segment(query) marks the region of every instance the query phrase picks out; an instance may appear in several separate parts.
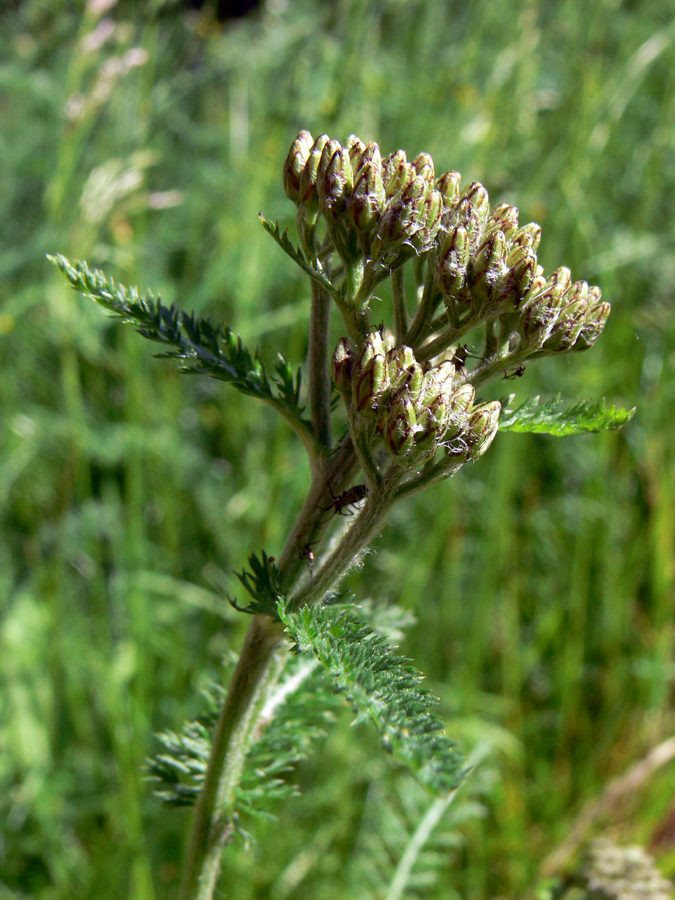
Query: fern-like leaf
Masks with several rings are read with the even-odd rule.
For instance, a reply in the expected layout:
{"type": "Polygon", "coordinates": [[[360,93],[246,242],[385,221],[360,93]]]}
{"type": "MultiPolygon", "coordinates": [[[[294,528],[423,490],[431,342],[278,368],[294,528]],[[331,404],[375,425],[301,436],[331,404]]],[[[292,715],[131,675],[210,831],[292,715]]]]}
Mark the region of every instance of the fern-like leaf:
{"type": "Polygon", "coordinates": [[[352,610],[341,605],[313,608],[307,607],[291,612],[280,602],[279,615],[298,651],[313,654],[328,672],[337,690],[345,693],[356,713],[357,721],[371,719],[381,737],[384,747],[415,773],[419,780],[437,794],[444,794],[458,786],[465,773],[462,756],[453,742],[445,736],[441,719],[430,710],[438,701],[420,685],[423,677],[408,659],[396,654],[388,643],[372,628],[360,620],[352,610]]]}
{"type": "Polygon", "coordinates": [[[499,425],[500,431],[543,433],[558,436],[563,436],[608,430],[616,430],[629,422],[636,410],[628,410],[606,405],[604,400],[594,401],[582,401],[565,408],[562,398],[558,397],[542,404],[538,396],[529,399],[517,409],[509,409],[508,404],[512,397],[502,403],[503,410],[499,425]]]}
{"type": "Polygon", "coordinates": [[[272,559],[263,550],[260,560],[254,553],[249,557],[250,573],[245,570],[240,573],[236,573],[237,577],[252,598],[252,602],[246,607],[241,607],[230,597],[230,604],[237,610],[251,614],[265,614],[279,621],[278,604],[283,595],[280,575],[272,559]]]}
{"type": "Polygon", "coordinates": [[[308,261],[300,248],[293,244],[289,237],[287,230],[282,233],[278,223],[268,219],[260,212],[259,219],[264,228],[295,263],[307,274],[318,283],[331,295],[335,297],[339,294],[322,269],[317,268],[308,261]]]}
{"type": "Polygon", "coordinates": [[[275,364],[275,374],[269,377],[257,350],[253,355],[230,328],[212,324],[208,319],[183,312],[174,305],[167,307],[151,293],[142,296],[136,287],[126,288],[97,270],[91,271],[85,261],[71,261],[61,255],[48,257],[63,273],[73,287],[104,308],[109,314],[135,326],[142,336],[171,348],[157,356],[179,360],[182,372],[206,375],[229,383],[242,392],[266,401],[275,407],[303,438],[306,443],[310,443],[311,424],[302,417],[303,408],[299,406],[300,374],[294,376],[290,366],[283,356],[279,355],[275,364]]]}
{"type": "MultiPolygon", "coordinates": [[[[321,668],[315,660],[291,656],[275,689],[261,712],[261,732],[248,754],[234,804],[234,811],[237,819],[246,814],[255,818],[270,817],[275,804],[298,791],[287,778],[299,761],[308,755],[314,743],[323,737],[337,710],[339,702],[321,668]]],[[[208,695],[208,709],[200,719],[186,725],[180,733],[168,732],[158,735],[164,750],[147,762],[146,770],[150,779],[156,783],[155,794],[171,806],[194,805],[202,787],[211,750],[211,739],[224,693],[223,689],[214,685],[208,695]]]]}

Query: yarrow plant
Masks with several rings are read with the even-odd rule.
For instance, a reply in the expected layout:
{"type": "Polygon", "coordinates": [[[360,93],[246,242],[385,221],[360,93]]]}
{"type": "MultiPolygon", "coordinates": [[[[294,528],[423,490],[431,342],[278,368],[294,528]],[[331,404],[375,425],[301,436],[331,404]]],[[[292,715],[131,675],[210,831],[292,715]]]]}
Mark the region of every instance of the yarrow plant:
{"type": "Polygon", "coordinates": [[[479,397],[488,381],[519,376],[529,363],[546,356],[578,353],[590,348],[602,332],[610,310],[598,288],[573,279],[565,266],[547,276],[536,258],[542,229],[534,223],[520,225],[518,209],[505,203],[491,208],[487,190],[476,181],[463,188],[458,171],[436,175],[433,159],[424,152],[410,161],[401,149],[383,158],[378,144],[350,136],[346,143],[302,131],[293,143],[283,168],[283,188],[297,209],[298,246],[274,223],[260,216],[264,228],[309,278],[311,293],[306,381],[279,355],[270,372],[257,352],[252,354],[232,331],[119,285],[82,263],[53,258],[73,286],[165,348],[161,355],[178,359],[183,371],[210,375],[270,404],[294,430],[308,454],[311,475],[306,498],[282,550],[249,557],[250,569],[237,576],[250,599],[243,610],[253,617],[227,692],[217,692],[212,715],[162,739],[166,750],[149,764],[159,792],[170,804],[195,804],[194,824],[182,878],[181,900],[211,899],[218,879],[223,847],[238,834],[244,813],[262,814],[268,800],[289,790],[284,776],[328,725],[337,690],[345,694],[359,718],[372,719],[385,747],[446,803],[459,786],[468,766],[432,710],[435,700],[420,686],[421,674],[396,652],[339,586],[382,527],[394,503],[452,475],[487,452],[498,430],[571,434],[620,427],[632,414],[597,402],[526,401],[518,407],[479,397]],[[386,281],[391,281],[393,315],[390,323],[373,322],[384,307],[373,302],[386,281]],[[339,309],[345,329],[333,346],[329,329],[332,305],[339,309]]]}

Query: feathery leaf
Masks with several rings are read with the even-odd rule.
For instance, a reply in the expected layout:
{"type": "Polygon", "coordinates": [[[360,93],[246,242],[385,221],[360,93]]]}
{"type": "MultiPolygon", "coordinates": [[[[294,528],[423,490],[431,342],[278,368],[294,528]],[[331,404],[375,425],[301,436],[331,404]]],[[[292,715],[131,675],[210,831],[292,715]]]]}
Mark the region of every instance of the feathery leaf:
{"type": "Polygon", "coordinates": [[[401,762],[408,766],[434,793],[443,794],[458,786],[465,774],[463,757],[453,742],[445,736],[441,719],[429,710],[438,702],[433,696],[420,686],[423,676],[407,659],[396,654],[385,640],[343,604],[314,608],[307,607],[291,612],[281,601],[278,607],[280,617],[299,652],[313,654],[327,670],[338,691],[344,692],[355,711],[357,721],[372,719],[384,745],[401,762]]]}
{"type": "Polygon", "coordinates": [[[142,336],[173,348],[157,355],[162,358],[174,358],[181,362],[181,371],[192,374],[204,374],[229,383],[244,393],[269,402],[304,431],[309,432],[311,425],[301,417],[303,409],[299,406],[300,372],[294,375],[288,362],[280,353],[274,367],[276,373],[269,378],[258,352],[252,354],[230,328],[212,324],[208,319],[183,312],[174,305],[167,307],[151,293],[142,296],[136,287],[126,288],[97,270],[91,271],[85,261],[71,261],[61,255],[48,257],[63,273],[73,287],[107,310],[109,314],[135,326],[142,336]]]}
{"type": "MultiPolygon", "coordinates": [[[[271,817],[271,805],[298,792],[295,786],[288,783],[287,778],[299,761],[308,755],[313,744],[324,736],[340,702],[320,666],[313,660],[295,656],[290,657],[280,680],[261,713],[261,732],[248,754],[235,801],[235,816],[271,817]]],[[[157,736],[165,749],[148,761],[146,767],[150,780],[156,782],[155,794],[171,806],[194,805],[202,788],[211,748],[211,739],[224,695],[224,689],[213,684],[207,696],[209,708],[199,720],[186,724],[180,733],[166,732],[157,736]]]]}
{"type": "Polygon", "coordinates": [[[509,409],[508,404],[515,395],[511,395],[506,401],[502,401],[502,413],[499,424],[499,431],[543,433],[558,436],[563,436],[608,430],[616,430],[626,424],[634,415],[636,409],[628,410],[606,405],[604,400],[594,401],[581,401],[565,409],[561,396],[542,404],[538,396],[531,398],[516,409],[509,409]]]}
{"type": "Polygon", "coordinates": [[[319,283],[330,295],[335,296],[337,292],[334,286],[321,269],[317,268],[307,261],[301,249],[293,244],[289,237],[287,231],[281,232],[279,224],[266,218],[263,214],[259,212],[259,219],[264,228],[295,263],[313,279],[319,283]]]}

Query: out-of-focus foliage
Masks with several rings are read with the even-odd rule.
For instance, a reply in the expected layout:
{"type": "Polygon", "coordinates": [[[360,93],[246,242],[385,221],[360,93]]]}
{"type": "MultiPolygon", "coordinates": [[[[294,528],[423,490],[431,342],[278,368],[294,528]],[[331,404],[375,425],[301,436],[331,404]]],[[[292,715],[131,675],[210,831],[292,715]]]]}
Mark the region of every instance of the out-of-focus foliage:
{"type": "MultiPolygon", "coordinates": [[[[161,291],[163,300],[228,323],[272,365],[279,350],[296,366],[304,356],[308,290],[301,274],[258,224],[259,209],[292,230],[293,209],[282,193],[281,164],[299,128],[378,140],[384,150],[429,151],[439,165],[485,183],[494,202],[513,202],[544,227],[547,270],[564,263],[601,286],[614,311],[594,351],[574,362],[547,360],[495,394],[601,397],[639,411],[623,431],[558,440],[540,435],[500,434],[490,455],[439,490],[403,503],[359,573],[360,593],[388,597],[417,613],[403,648],[430,676],[453,735],[463,734],[467,748],[487,739],[499,748],[500,778],[487,799],[487,815],[460,828],[465,846],[428,896],[520,896],[534,882],[539,862],[568,832],[581,805],[672,729],[673,609],[675,598],[675,453],[671,427],[675,416],[675,217],[675,31],[671,4],[536,2],[411,0],[269,1],[250,18],[219,26],[172,3],[25,1],[0,10],[0,457],[0,808],[0,896],[46,900],[168,896],[175,887],[186,823],[182,812],[162,810],[143,778],[143,760],[159,749],[152,733],[175,729],[201,712],[200,687],[222,675],[222,654],[238,645],[247,619],[233,612],[224,596],[252,549],[278,549],[301,501],[307,476],[295,436],[286,425],[224,384],[181,377],[132,332],[118,328],[68,288],[43,256],[50,251],[88,260],[121,280],[161,291]]],[[[355,838],[372,812],[372,784],[386,793],[401,775],[361,736],[353,742],[347,718],[295,777],[303,795],[280,808],[281,823],[263,824],[257,847],[229,854],[221,887],[234,899],[349,896],[355,838]]],[[[675,777],[666,770],[617,815],[616,827],[646,845],[655,833],[665,874],[675,869],[671,817],[675,777]]]]}

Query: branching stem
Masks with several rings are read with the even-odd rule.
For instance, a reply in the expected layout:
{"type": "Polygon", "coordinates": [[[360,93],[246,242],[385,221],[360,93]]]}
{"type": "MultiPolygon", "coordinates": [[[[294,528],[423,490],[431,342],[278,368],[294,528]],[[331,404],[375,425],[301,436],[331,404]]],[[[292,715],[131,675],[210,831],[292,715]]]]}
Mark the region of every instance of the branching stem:
{"type": "Polygon", "coordinates": [[[332,442],[330,401],[331,385],[329,370],[329,340],[331,300],[329,294],[313,280],[312,285],[311,314],[309,330],[308,371],[310,403],[313,426],[319,445],[325,448],[330,448],[332,442]]]}

